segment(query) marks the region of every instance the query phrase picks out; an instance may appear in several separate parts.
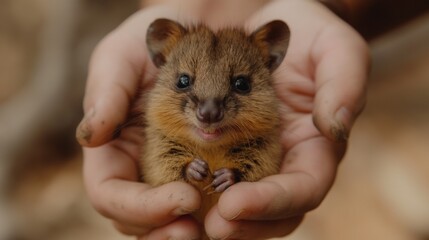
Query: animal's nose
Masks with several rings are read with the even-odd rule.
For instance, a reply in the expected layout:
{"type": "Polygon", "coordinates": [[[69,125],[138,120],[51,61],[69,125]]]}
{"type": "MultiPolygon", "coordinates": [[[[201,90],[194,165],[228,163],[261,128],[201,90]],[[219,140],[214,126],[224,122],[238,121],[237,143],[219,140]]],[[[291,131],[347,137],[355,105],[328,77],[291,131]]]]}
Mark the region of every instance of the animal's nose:
{"type": "Polygon", "coordinates": [[[198,104],[198,108],[196,112],[196,116],[199,121],[205,123],[214,123],[218,122],[222,120],[224,116],[224,112],[222,102],[214,99],[208,99],[204,101],[203,101],[198,104]]]}

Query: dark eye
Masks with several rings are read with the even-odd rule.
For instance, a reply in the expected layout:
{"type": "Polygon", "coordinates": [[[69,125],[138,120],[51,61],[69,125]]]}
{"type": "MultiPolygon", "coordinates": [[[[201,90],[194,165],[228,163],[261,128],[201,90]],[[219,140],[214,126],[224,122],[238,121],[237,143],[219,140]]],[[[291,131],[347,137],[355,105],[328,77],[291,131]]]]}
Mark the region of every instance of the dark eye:
{"type": "Polygon", "coordinates": [[[238,93],[242,94],[246,94],[250,92],[251,88],[250,80],[248,77],[244,76],[240,76],[233,78],[232,84],[232,88],[238,93]]]}
{"type": "Polygon", "coordinates": [[[189,75],[185,74],[180,74],[182,75],[179,75],[176,86],[177,86],[178,89],[183,90],[187,89],[191,84],[191,77],[190,79],[189,75]]]}

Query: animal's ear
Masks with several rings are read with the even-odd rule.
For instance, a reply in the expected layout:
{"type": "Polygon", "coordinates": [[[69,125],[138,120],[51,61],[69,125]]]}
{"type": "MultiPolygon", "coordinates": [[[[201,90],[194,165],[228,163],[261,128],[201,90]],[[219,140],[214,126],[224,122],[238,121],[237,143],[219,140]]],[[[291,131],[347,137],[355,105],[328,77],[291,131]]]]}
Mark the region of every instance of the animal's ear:
{"type": "Polygon", "coordinates": [[[158,19],[151,23],[147,31],[146,40],[146,44],[149,51],[150,56],[154,64],[159,67],[165,64],[166,58],[172,49],[176,44],[183,36],[186,32],[186,30],[183,26],[176,22],[168,19],[158,19]]]}
{"type": "Polygon", "coordinates": [[[267,60],[266,63],[271,72],[275,70],[279,66],[283,60],[286,54],[289,43],[290,35],[290,30],[287,24],[282,21],[278,20],[274,20],[264,25],[253,32],[250,36],[254,42],[263,52],[267,60]]]}

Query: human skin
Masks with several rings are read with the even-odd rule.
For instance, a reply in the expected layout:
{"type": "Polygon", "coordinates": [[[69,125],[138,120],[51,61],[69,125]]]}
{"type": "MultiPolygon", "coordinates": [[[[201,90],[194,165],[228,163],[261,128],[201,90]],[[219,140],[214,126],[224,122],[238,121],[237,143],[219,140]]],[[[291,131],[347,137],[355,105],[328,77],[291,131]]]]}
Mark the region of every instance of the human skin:
{"type": "MultiPolygon", "coordinates": [[[[279,174],[251,183],[244,182],[233,185],[223,193],[217,205],[206,216],[205,227],[209,236],[216,239],[262,239],[287,235],[297,227],[306,213],[319,205],[333,184],[337,168],[345,151],[348,135],[355,119],[363,108],[369,61],[367,45],[355,31],[320,3],[310,0],[280,0],[270,2],[253,14],[241,16],[236,24],[243,24],[246,29],[254,29],[272,20],[279,19],[285,21],[291,29],[290,46],[285,60],[274,74],[276,91],[289,114],[283,116],[284,128],[281,140],[286,153],[279,174]]],[[[116,127],[126,122],[139,89],[148,90],[155,79],[156,69],[150,61],[144,42],[147,27],[154,19],[162,17],[182,21],[173,5],[167,3],[142,10],[131,17],[103,40],[97,47],[91,60],[84,103],[85,116],[77,130],[77,139],[84,148],[84,179],[90,201],[101,214],[112,220],[119,231],[143,239],[197,239],[200,234],[197,224],[188,214],[200,206],[200,196],[196,189],[186,183],[175,182],[154,188],[138,181],[138,170],[139,146],[144,143],[139,130],[132,126],[122,128],[120,136],[112,140],[116,127]]],[[[206,21],[213,29],[222,26],[221,18],[213,17],[206,21]]],[[[200,18],[199,9],[194,6],[188,17],[200,18]]]]}

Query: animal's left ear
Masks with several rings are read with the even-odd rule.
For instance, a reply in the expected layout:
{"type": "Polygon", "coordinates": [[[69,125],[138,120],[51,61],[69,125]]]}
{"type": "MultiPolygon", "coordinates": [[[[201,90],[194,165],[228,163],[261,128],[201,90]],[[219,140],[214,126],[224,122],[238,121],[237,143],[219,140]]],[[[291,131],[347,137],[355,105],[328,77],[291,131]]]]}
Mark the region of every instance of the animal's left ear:
{"type": "Polygon", "coordinates": [[[260,48],[267,59],[266,64],[272,73],[282,62],[286,54],[289,43],[290,35],[290,30],[287,24],[280,20],[276,20],[268,23],[259,28],[252,33],[250,37],[256,45],[260,48]]]}

